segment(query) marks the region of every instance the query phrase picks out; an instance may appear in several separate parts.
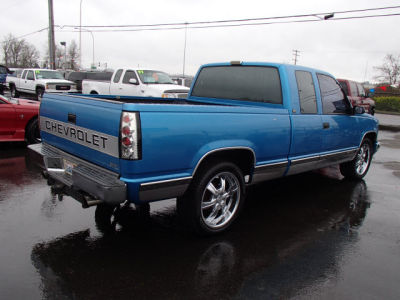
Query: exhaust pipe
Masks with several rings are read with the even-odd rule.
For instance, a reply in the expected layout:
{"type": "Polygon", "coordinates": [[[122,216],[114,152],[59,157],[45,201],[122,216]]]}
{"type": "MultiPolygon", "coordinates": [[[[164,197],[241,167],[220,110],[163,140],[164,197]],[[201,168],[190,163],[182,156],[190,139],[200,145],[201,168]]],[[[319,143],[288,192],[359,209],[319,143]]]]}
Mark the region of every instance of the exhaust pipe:
{"type": "Polygon", "coordinates": [[[82,207],[84,208],[88,208],[92,206],[95,206],[104,202],[101,200],[95,199],[87,195],[84,195],[82,198],[82,207]]]}

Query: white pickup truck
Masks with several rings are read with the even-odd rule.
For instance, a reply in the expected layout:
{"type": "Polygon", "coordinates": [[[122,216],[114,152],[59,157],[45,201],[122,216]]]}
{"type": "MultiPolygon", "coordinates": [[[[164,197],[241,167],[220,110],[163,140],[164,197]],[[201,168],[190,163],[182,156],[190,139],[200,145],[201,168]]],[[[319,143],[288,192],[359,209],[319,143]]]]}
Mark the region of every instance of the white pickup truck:
{"type": "Polygon", "coordinates": [[[185,98],[188,96],[189,88],[175,84],[168,74],[160,71],[129,68],[122,69],[117,69],[114,73],[110,81],[103,81],[83,80],[82,85],[82,94],[116,95],[153,97],[174,98],[185,98]]]}
{"type": "Polygon", "coordinates": [[[44,69],[23,69],[21,77],[11,77],[7,80],[11,93],[11,97],[18,97],[20,93],[32,94],[36,95],[38,100],[40,100],[44,92],[49,93],[56,93],[77,92],[76,85],[74,82],[69,81],[65,80],[63,76],[60,72],[52,70],[44,69]]]}

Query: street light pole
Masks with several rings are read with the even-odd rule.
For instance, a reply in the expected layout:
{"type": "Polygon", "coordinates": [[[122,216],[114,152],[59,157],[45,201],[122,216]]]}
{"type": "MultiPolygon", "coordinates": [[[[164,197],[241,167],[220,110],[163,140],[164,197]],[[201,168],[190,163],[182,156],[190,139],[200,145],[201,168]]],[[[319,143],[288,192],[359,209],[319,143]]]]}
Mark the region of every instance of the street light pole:
{"type": "MultiPolygon", "coordinates": [[[[94,36],[92,31],[87,29],[82,29],[86,32],[89,32],[91,34],[92,38],[92,66],[94,66],[95,58],[95,51],[94,36]]],[[[80,30],[80,35],[81,33],[82,28],[79,28],[80,30]]],[[[77,28],[73,28],[76,29],[77,29],[77,28]]],[[[81,57],[80,58],[81,60],[81,57]]]]}
{"type": "Polygon", "coordinates": [[[80,16],[79,33],[79,67],[82,68],[82,43],[81,38],[82,22],[82,0],[80,0],[80,16]]]}
{"type": "Polygon", "coordinates": [[[183,78],[185,78],[185,67],[186,55],[186,51],[187,35],[187,27],[188,23],[185,23],[185,31],[184,46],[183,64],[183,78]]]}

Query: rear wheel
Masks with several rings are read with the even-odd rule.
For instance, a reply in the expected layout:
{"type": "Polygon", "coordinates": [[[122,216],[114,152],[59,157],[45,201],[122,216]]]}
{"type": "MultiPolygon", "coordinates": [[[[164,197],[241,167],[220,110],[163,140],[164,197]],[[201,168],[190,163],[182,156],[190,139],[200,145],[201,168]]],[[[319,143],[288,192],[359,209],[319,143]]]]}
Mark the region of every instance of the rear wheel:
{"type": "Polygon", "coordinates": [[[187,224],[198,233],[204,235],[209,235],[219,233],[224,231],[230,227],[237,217],[244,201],[244,179],[241,171],[235,164],[228,162],[218,162],[214,165],[210,164],[201,169],[194,179],[188,191],[184,197],[178,199],[178,211],[184,221],[187,224]]]}
{"type": "Polygon", "coordinates": [[[15,85],[11,85],[10,87],[11,97],[14,98],[19,97],[19,94],[17,90],[16,89],[15,85]]]}
{"type": "Polygon", "coordinates": [[[362,143],[355,158],[352,161],[344,163],[340,165],[340,170],[343,176],[347,178],[354,179],[360,179],[364,177],[367,173],[369,169],[372,158],[372,142],[367,138],[365,138],[362,143]]]}
{"type": "Polygon", "coordinates": [[[112,205],[103,203],[96,205],[95,215],[95,219],[96,225],[99,230],[103,232],[110,232],[114,231],[117,223],[116,216],[117,213],[121,206],[117,205],[112,205]]]}

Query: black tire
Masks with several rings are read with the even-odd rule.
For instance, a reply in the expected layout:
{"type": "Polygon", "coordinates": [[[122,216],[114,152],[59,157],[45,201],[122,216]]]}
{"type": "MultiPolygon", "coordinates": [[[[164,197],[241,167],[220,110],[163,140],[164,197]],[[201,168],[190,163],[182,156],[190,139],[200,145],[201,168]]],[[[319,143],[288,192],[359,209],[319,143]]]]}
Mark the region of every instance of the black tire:
{"type": "Polygon", "coordinates": [[[11,85],[10,88],[11,97],[14,98],[19,97],[19,93],[16,88],[15,85],[11,85]]]}
{"type": "Polygon", "coordinates": [[[370,110],[370,114],[373,116],[375,113],[375,107],[371,107],[370,110]]]}
{"type": "Polygon", "coordinates": [[[38,119],[36,118],[32,120],[27,126],[25,135],[27,143],[30,144],[40,143],[41,142],[40,131],[38,124],[38,119]]]}
{"type": "Polygon", "coordinates": [[[362,179],[367,173],[369,169],[371,162],[373,153],[372,152],[372,142],[367,138],[365,138],[362,143],[355,157],[352,161],[340,164],[340,170],[343,176],[349,179],[362,179]]]}
{"type": "Polygon", "coordinates": [[[102,232],[111,232],[115,231],[116,223],[116,216],[117,212],[120,208],[120,206],[118,205],[113,205],[102,203],[103,204],[99,204],[96,206],[95,215],[95,220],[97,228],[102,232]]]}
{"type": "Polygon", "coordinates": [[[36,89],[36,96],[38,101],[42,101],[41,100],[45,91],[44,88],[40,87],[36,89]]]}
{"type": "Polygon", "coordinates": [[[243,204],[245,196],[244,181],[242,171],[234,164],[230,162],[215,162],[208,164],[199,170],[186,194],[177,201],[177,209],[181,219],[193,230],[201,235],[210,235],[220,233],[226,230],[230,227],[237,217],[243,204]]]}

